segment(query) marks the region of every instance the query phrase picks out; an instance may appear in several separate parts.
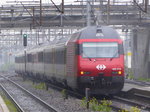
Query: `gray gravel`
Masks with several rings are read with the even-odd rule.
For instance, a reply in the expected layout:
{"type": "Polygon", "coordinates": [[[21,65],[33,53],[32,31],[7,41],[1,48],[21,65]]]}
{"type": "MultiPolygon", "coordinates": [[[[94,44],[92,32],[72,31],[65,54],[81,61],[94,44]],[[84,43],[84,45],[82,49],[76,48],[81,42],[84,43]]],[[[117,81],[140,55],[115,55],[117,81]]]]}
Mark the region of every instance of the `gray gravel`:
{"type": "Polygon", "coordinates": [[[46,109],[31,97],[17,87],[12,84],[8,82],[4,83],[3,84],[3,85],[12,96],[23,109],[25,112],[50,112],[46,109]]]}
{"type": "MultiPolygon", "coordinates": [[[[63,98],[61,92],[50,88],[49,89],[48,91],[44,90],[36,89],[33,87],[33,83],[32,82],[28,80],[24,81],[23,80],[20,76],[15,76],[13,77],[9,77],[13,80],[28,90],[34,94],[38,97],[39,97],[46,102],[56,108],[62,112],[91,112],[91,110],[89,110],[81,106],[81,100],[70,96],[69,97],[67,100],[63,100],[65,99],[63,98]]],[[[43,112],[47,112],[45,111],[40,111],[43,112]]],[[[33,112],[35,111],[31,111],[29,112],[33,112]]],[[[22,101],[24,101],[23,99],[22,101]]]]}
{"type": "MultiPolygon", "coordinates": [[[[28,90],[34,94],[38,97],[39,97],[46,102],[56,108],[62,112],[92,112],[91,110],[87,110],[87,109],[81,106],[81,100],[70,96],[69,97],[67,100],[64,100],[60,91],[55,90],[50,88],[49,89],[48,91],[44,90],[36,89],[33,87],[33,83],[32,82],[28,80],[24,81],[23,80],[19,75],[16,75],[14,76],[10,74],[6,74],[6,76],[10,76],[8,77],[10,78],[28,90]]],[[[129,108],[129,105],[124,104],[119,102],[116,102],[112,100],[113,104],[119,106],[120,104],[120,106],[125,108],[129,108]]],[[[47,112],[45,111],[41,110],[41,112],[47,112]]],[[[31,111],[29,112],[33,112],[35,111],[31,111]]],[[[24,101],[23,98],[22,101],[24,101]]],[[[147,112],[145,111],[144,111],[142,112],[147,112]]],[[[25,100],[27,100],[26,98],[25,100]]]]}

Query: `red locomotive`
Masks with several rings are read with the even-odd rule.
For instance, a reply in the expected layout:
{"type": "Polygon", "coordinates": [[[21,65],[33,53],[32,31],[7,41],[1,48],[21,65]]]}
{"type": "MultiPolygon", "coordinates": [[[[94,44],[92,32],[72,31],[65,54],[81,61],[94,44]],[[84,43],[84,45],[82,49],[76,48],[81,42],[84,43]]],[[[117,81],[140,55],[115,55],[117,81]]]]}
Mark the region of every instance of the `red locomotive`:
{"type": "Polygon", "coordinates": [[[73,89],[82,90],[88,86],[93,94],[114,94],[119,92],[123,88],[124,82],[124,60],[123,47],[123,43],[116,31],[112,28],[105,26],[91,26],[83,29],[71,35],[70,37],[58,39],[53,41],[47,46],[39,46],[38,48],[29,50],[26,51],[26,54],[22,53],[18,54],[15,59],[16,63],[16,72],[25,75],[30,75],[41,79],[48,82],[57,82],[69,87],[73,89]]]}

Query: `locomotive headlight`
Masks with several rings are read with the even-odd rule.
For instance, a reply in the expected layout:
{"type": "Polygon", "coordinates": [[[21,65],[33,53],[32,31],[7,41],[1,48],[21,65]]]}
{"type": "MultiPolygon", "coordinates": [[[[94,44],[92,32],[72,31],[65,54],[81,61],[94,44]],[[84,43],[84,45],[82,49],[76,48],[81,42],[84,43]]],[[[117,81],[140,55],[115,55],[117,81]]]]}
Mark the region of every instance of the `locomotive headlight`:
{"type": "Polygon", "coordinates": [[[79,73],[82,75],[85,73],[82,71],[79,73]]]}
{"type": "Polygon", "coordinates": [[[118,75],[116,74],[120,75],[123,73],[120,71],[113,71],[112,74],[115,74],[118,75]]]}
{"type": "Polygon", "coordinates": [[[120,71],[118,71],[118,74],[121,75],[123,73],[120,71]]]}
{"type": "Polygon", "coordinates": [[[80,74],[83,75],[87,75],[92,73],[85,71],[81,71],[80,74]]]}

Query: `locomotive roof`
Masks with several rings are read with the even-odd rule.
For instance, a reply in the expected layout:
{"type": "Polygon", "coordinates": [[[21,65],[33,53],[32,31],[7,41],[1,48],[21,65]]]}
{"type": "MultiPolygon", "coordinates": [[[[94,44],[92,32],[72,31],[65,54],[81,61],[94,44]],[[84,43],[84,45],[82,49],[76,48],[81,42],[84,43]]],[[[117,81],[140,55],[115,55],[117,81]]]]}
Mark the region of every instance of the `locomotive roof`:
{"type": "Polygon", "coordinates": [[[84,28],[78,31],[70,36],[62,38],[57,39],[57,38],[55,39],[51,42],[49,43],[52,45],[60,44],[62,43],[66,43],[70,38],[71,36],[71,38],[86,39],[120,39],[120,38],[116,30],[108,26],[91,26],[84,28]],[[74,35],[76,36],[73,36],[74,35]]]}
{"type": "MultiPolygon", "coordinates": [[[[91,26],[84,28],[80,30],[73,34],[80,34],[78,35],[76,36],[78,37],[74,37],[73,35],[73,38],[84,39],[120,39],[120,38],[116,30],[108,26],[91,26]]],[[[54,45],[62,43],[66,43],[72,36],[68,36],[69,37],[60,38],[56,38],[52,41],[48,44],[54,45]]]]}
{"type": "Polygon", "coordinates": [[[82,39],[120,39],[120,38],[116,30],[110,27],[106,26],[90,26],[88,27],[87,27],[81,31],[81,34],[79,38],[82,39]]]}

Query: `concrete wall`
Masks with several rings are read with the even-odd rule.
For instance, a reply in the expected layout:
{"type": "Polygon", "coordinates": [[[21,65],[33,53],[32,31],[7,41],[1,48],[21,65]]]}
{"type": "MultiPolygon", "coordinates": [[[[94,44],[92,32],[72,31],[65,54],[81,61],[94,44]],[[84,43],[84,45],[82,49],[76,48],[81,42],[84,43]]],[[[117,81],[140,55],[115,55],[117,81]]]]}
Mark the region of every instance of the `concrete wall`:
{"type": "Polygon", "coordinates": [[[150,78],[150,72],[149,68],[150,69],[149,52],[150,31],[147,27],[147,30],[146,28],[142,28],[142,29],[133,30],[133,38],[131,38],[132,50],[132,67],[134,74],[134,76],[136,79],[140,77],[146,78],[150,78]]]}

